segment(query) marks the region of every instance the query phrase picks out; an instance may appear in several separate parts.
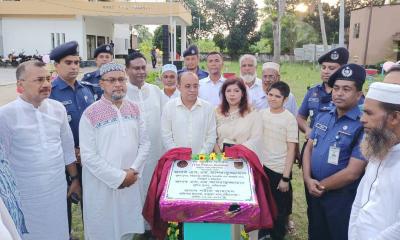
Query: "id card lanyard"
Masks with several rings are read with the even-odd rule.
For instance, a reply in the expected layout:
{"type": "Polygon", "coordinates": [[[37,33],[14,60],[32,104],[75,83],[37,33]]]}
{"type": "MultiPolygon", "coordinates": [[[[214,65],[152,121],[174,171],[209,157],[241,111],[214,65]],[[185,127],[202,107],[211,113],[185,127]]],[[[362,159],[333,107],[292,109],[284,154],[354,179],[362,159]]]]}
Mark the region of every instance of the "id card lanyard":
{"type": "Polygon", "coordinates": [[[329,147],[328,162],[329,164],[338,165],[340,152],[340,147],[337,146],[338,140],[339,142],[340,138],[339,132],[335,137],[335,141],[333,145],[329,147]]]}

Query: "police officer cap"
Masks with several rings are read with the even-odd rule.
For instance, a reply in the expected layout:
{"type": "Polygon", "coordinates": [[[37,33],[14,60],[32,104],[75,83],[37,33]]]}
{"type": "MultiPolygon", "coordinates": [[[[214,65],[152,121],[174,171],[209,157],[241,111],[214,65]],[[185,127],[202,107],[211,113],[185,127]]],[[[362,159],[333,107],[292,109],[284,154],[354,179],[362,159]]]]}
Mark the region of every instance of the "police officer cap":
{"type": "Polygon", "coordinates": [[[183,53],[183,57],[197,55],[199,54],[199,51],[197,47],[198,46],[192,45],[188,47],[183,53]]]}
{"type": "Polygon", "coordinates": [[[321,64],[324,62],[331,62],[341,64],[339,65],[347,64],[349,57],[349,53],[347,49],[342,47],[340,47],[338,48],[332,49],[332,50],[328,52],[323,55],[318,59],[318,63],[321,64]]]}
{"type": "Polygon", "coordinates": [[[331,75],[328,81],[328,85],[332,88],[336,80],[344,80],[356,82],[355,83],[358,89],[361,89],[365,81],[366,76],[366,72],[364,68],[362,66],[355,64],[348,64],[341,66],[338,70],[331,75]]]}
{"type": "Polygon", "coordinates": [[[55,60],[53,61],[58,62],[63,58],[67,56],[72,55],[76,56],[79,55],[79,46],[77,42],[75,41],[72,41],[65,43],[53,49],[50,54],[50,60],[55,60]]]}
{"type": "Polygon", "coordinates": [[[101,53],[108,53],[112,55],[113,55],[113,47],[111,45],[107,44],[104,44],[95,49],[94,56],[94,58],[98,58],[96,57],[101,53]]]}

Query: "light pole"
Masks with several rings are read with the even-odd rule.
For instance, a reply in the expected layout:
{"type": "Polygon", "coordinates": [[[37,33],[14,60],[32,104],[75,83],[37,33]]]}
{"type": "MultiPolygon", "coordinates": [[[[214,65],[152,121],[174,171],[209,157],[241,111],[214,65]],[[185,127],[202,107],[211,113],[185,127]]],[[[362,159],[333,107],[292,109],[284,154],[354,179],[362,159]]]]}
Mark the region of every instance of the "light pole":
{"type": "Polygon", "coordinates": [[[339,35],[339,45],[340,47],[344,47],[344,24],[345,6],[345,2],[344,0],[340,0],[340,18],[339,35]]]}

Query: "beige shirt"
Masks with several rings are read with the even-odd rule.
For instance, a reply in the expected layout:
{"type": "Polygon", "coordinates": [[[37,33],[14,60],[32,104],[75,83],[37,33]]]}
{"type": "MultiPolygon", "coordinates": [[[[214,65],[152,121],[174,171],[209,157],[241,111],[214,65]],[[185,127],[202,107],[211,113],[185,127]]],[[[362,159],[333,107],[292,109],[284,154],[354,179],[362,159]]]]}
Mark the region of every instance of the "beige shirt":
{"type": "Polygon", "coordinates": [[[298,143],[298,128],[296,120],[294,116],[289,111],[285,109],[282,113],[271,113],[269,108],[261,111],[260,112],[262,116],[263,126],[263,150],[262,150],[264,157],[262,161],[263,165],[272,170],[278,173],[283,173],[285,165],[287,153],[287,142],[298,143]]]}
{"type": "Polygon", "coordinates": [[[219,108],[216,109],[217,133],[217,143],[222,152],[223,147],[223,143],[237,144],[241,144],[245,146],[256,153],[260,157],[260,145],[262,134],[262,122],[260,114],[258,111],[254,110],[248,114],[242,117],[239,112],[234,113],[228,116],[221,115],[219,108]]]}

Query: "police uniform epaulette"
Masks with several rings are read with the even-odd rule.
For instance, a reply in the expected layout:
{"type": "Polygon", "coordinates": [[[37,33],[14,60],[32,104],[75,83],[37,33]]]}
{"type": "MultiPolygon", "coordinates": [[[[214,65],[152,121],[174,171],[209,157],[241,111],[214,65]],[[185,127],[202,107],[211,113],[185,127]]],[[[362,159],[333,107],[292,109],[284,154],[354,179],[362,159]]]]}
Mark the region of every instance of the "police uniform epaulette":
{"type": "Polygon", "coordinates": [[[93,73],[94,72],[92,72],[84,74],[83,78],[81,79],[83,80],[89,78],[91,78],[93,73]]]}

